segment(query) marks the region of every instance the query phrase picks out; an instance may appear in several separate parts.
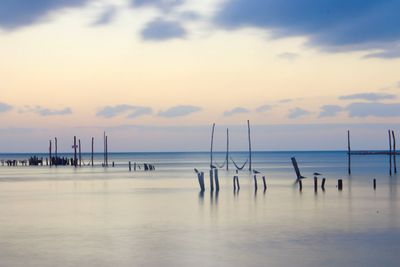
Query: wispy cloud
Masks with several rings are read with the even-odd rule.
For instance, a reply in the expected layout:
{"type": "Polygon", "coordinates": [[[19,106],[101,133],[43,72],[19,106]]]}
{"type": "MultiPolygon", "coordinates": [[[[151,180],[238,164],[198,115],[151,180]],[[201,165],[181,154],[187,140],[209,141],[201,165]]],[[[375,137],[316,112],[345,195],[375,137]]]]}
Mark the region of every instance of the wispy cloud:
{"type": "Polygon", "coordinates": [[[225,111],[223,114],[223,116],[227,116],[226,117],[235,115],[240,114],[248,113],[251,112],[247,109],[242,107],[236,107],[230,110],[225,111]]]}
{"type": "Polygon", "coordinates": [[[30,25],[38,22],[42,20],[50,13],[54,11],[66,8],[80,7],[89,2],[89,0],[33,0],[29,1],[25,0],[2,0],[0,6],[0,28],[8,30],[13,30],[21,27],[30,25]]]}
{"type": "Polygon", "coordinates": [[[152,114],[152,110],[150,107],[136,106],[124,104],[120,104],[120,105],[102,107],[96,114],[96,116],[100,117],[109,118],[115,117],[121,115],[126,115],[127,118],[135,118],[140,116],[152,114]]]}
{"type": "Polygon", "coordinates": [[[293,119],[294,119],[306,116],[312,113],[308,111],[299,107],[298,107],[291,109],[289,112],[288,118],[293,119]]]}
{"type": "Polygon", "coordinates": [[[321,107],[321,111],[319,115],[320,118],[327,117],[333,117],[337,115],[337,113],[338,113],[344,109],[340,106],[336,105],[325,105],[321,107]]]}
{"type": "Polygon", "coordinates": [[[291,62],[292,61],[293,61],[300,57],[299,56],[298,54],[289,52],[287,52],[279,54],[276,56],[280,59],[286,60],[291,62]]]}
{"type": "Polygon", "coordinates": [[[367,59],[371,58],[388,59],[396,59],[400,58],[400,45],[399,47],[392,49],[385,50],[381,52],[371,53],[368,54],[363,57],[367,59]]]}
{"type": "Polygon", "coordinates": [[[112,22],[116,16],[117,10],[114,6],[108,6],[103,12],[92,24],[92,26],[99,26],[106,25],[112,22]]]}
{"type": "Polygon", "coordinates": [[[163,11],[168,11],[174,8],[183,4],[185,2],[182,0],[132,0],[132,2],[131,2],[134,7],[151,7],[159,9],[163,11]]]}
{"type": "Polygon", "coordinates": [[[174,39],[181,39],[187,36],[187,32],[183,26],[177,21],[170,20],[166,20],[159,18],[152,21],[145,25],[144,29],[142,30],[141,35],[142,39],[149,41],[164,41],[174,39]]]}
{"type": "Polygon", "coordinates": [[[396,117],[400,116],[400,103],[392,103],[388,104],[376,102],[370,102],[368,103],[353,103],[347,106],[346,109],[348,112],[350,117],[370,117],[368,116],[377,117],[396,117]]]}
{"type": "Polygon", "coordinates": [[[175,106],[168,109],[164,111],[161,111],[157,114],[161,117],[167,118],[178,117],[186,116],[191,114],[194,113],[201,111],[202,109],[201,107],[188,105],[178,105],[180,106],[175,106]]]}
{"type": "Polygon", "coordinates": [[[4,113],[9,111],[13,109],[14,108],[10,105],[5,103],[0,102],[0,113],[4,113]]]}
{"type": "Polygon", "coordinates": [[[341,100],[355,100],[355,99],[371,101],[377,101],[381,100],[394,99],[396,98],[396,95],[392,94],[380,93],[358,93],[356,94],[347,95],[341,96],[338,98],[341,100]]]}
{"type": "Polygon", "coordinates": [[[265,105],[260,106],[256,108],[256,112],[261,113],[268,111],[272,109],[272,105],[265,104],[265,105]]]}

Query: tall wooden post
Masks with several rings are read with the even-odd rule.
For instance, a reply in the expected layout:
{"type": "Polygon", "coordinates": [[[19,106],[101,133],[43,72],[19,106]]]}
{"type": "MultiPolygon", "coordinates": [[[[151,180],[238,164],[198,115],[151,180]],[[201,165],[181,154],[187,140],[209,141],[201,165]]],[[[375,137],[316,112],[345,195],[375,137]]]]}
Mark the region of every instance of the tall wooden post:
{"type": "Polygon", "coordinates": [[[213,123],[212,130],[211,140],[210,155],[210,168],[212,171],[213,159],[213,143],[214,135],[215,127],[215,123],[213,123]]]}
{"type": "Polygon", "coordinates": [[[247,120],[248,130],[248,136],[249,152],[249,171],[253,170],[252,169],[252,159],[251,144],[251,137],[250,128],[250,124],[249,120],[247,120]]]}
{"type": "Polygon", "coordinates": [[[103,145],[104,149],[103,156],[103,166],[106,167],[106,135],[104,130],[103,139],[103,145]]]}
{"type": "Polygon", "coordinates": [[[94,137],[92,137],[91,144],[91,165],[94,166],[94,137]]]}
{"type": "Polygon", "coordinates": [[[397,173],[397,169],[396,156],[396,143],[395,134],[393,130],[392,131],[393,147],[393,157],[394,171],[395,175],[397,173]]]}
{"type": "Polygon", "coordinates": [[[50,166],[52,166],[52,142],[53,141],[49,140],[49,152],[50,166]]]}
{"type": "Polygon", "coordinates": [[[392,131],[388,130],[389,142],[389,162],[390,162],[389,166],[390,170],[389,173],[391,177],[392,174],[392,147],[391,132],[392,131]]]}
{"type": "Polygon", "coordinates": [[[58,146],[57,137],[55,137],[55,164],[57,167],[58,163],[58,146]]]}
{"type": "Polygon", "coordinates": [[[79,146],[79,166],[83,165],[82,164],[81,148],[81,141],[79,138],[78,142],[79,146]]]}
{"type": "Polygon", "coordinates": [[[106,136],[106,165],[108,168],[108,136],[106,136]]]}
{"type": "Polygon", "coordinates": [[[76,136],[74,136],[74,147],[73,145],[74,149],[74,167],[77,167],[77,147],[76,140],[76,136]]]}
{"type": "Polygon", "coordinates": [[[347,133],[348,145],[348,173],[350,176],[351,172],[351,151],[350,136],[350,132],[348,129],[347,133]]]}
{"type": "Polygon", "coordinates": [[[227,141],[226,156],[226,170],[229,170],[229,130],[227,127],[226,131],[227,137],[227,141]]]}

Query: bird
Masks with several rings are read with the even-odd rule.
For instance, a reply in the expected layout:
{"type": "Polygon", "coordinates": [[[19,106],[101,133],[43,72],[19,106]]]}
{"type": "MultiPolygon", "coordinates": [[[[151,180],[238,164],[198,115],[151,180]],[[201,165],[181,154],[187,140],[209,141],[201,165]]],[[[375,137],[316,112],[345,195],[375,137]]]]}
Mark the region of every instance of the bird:
{"type": "Polygon", "coordinates": [[[211,169],[216,169],[216,166],[212,164],[210,165],[211,169]]]}
{"type": "Polygon", "coordinates": [[[259,174],[260,172],[254,169],[253,170],[254,175],[255,174],[259,174]]]}
{"type": "Polygon", "coordinates": [[[314,176],[318,176],[322,174],[321,173],[315,172],[313,174],[314,176]]]}
{"type": "Polygon", "coordinates": [[[195,167],[194,170],[196,173],[200,173],[199,172],[195,167]]]}

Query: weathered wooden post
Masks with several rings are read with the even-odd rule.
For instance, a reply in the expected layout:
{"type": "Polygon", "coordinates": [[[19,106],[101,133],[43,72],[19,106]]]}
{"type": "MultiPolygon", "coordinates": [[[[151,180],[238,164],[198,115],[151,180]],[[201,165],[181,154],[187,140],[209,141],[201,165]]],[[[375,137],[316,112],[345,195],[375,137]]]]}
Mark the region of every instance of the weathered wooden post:
{"type": "Polygon", "coordinates": [[[397,173],[397,169],[396,156],[396,143],[395,134],[393,130],[392,130],[391,134],[392,132],[393,146],[393,157],[394,171],[395,175],[397,173]]]}
{"type": "Polygon", "coordinates": [[[322,181],[321,188],[324,192],[325,189],[325,186],[326,178],[323,178],[322,181]]]}
{"type": "Polygon", "coordinates": [[[235,190],[237,189],[238,191],[240,188],[239,179],[237,175],[236,174],[233,178],[234,191],[235,190]]]}
{"type": "Polygon", "coordinates": [[[58,163],[58,146],[57,137],[55,137],[55,164],[57,167],[58,163]]]}
{"type": "Polygon", "coordinates": [[[136,162],[134,162],[134,171],[136,171],[136,166],[137,166],[136,162]]]}
{"type": "Polygon", "coordinates": [[[106,137],[106,167],[108,167],[108,134],[106,137]]]}
{"type": "Polygon", "coordinates": [[[389,138],[389,160],[390,162],[389,167],[390,169],[389,173],[391,177],[392,175],[392,145],[391,136],[391,132],[392,131],[388,130],[389,138]]]}
{"type": "Polygon", "coordinates": [[[342,179],[338,179],[338,190],[341,191],[342,191],[343,187],[343,183],[342,179]]]}
{"type": "Polygon", "coordinates": [[[112,161],[112,167],[115,167],[115,163],[116,162],[112,161]]]}
{"type": "Polygon", "coordinates": [[[50,162],[50,166],[52,166],[52,142],[53,141],[49,140],[49,154],[50,162]]]}
{"type": "Polygon", "coordinates": [[[373,189],[376,190],[376,179],[373,179],[373,189]]]}
{"type": "Polygon", "coordinates": [[[131,161],[129,161],[129,172],[131,172],[131,161]]]}
{"type": "Polygon", "coordinates": [[[299,186],[299,190],[301,193],[302,189],[302,180],[300,179],[298,180],[299,186]]]}
{"type": "Polygon", "coordinates": [[[213,191],[214,191],[213,175],[213,169],[210,169],[209,173],[210,177],[210,190],[213,191]]]}
{"type": "Polygon", "coordinates": [[[253,170],[252,169],[252,158],[251,143],[251,139],[250,124],[249,120],[247,120],[248,132],[248,137],[249,153],[249,171],[253,170]]]}
{"type": "Polygon", "coordinates": [[[211,141],[210,156],[210,167],[212,170],[213,160],[213,143],[214,135],[215,127],[215,123],[213,123],[212,130],[211,141]]]}
{"type": "Polygon", "coordinates": [[[253,176],[254,180],[254,183],[255,191],[257,191],[258,187],[257,183],[257,179],[256,175],[253,176]]]}
{"type": "Polygon", "coordinates": [[[227,137],[226,154],[226,170],[229,170],[229,129],[227,127],[226,131],[227,137]]]}
{"type": "Polygon", "coordinates": [[[262,176],[263,183],[264,189],[265,192],[267,188],[266,181],[266,180],[265,176],[262,176]]]}
{"type": "Polygon", "coordinates": [[[103,156],[103,165],[105,168],[106,164],[106,134],[104,130],[103,137],[103,145],[104,149],[103,156]]]}
{"type": "Polygon", "coordinates": [[[91,142],[91,165],[94,166],[94,137],[92,137],[91,142]]]}
{"type": "Polygon", "coordinates": [[[349,130],[347,131],[348,137],[348,173],[350,176],[351,172],[351,152],[350,137],[350,132],[349,130]]]}
{"type": "Polygon", "coordinates": [[[219,189],[219,181],[218,170],[216,167],[214,170],[214,176],[216,191],[219,191],[220,187],[219,189]]]}
{"type": "Polygon", "coordinates": [[[74,151],[74,167],[77,167],[77,147],[76,140],[76,136],[74,136],[74,147],[73,145],[74,151]]]}
{"type": "Polygon", "coordinates": [[[81,140],[80,139],[78,140],[79,146],[79,165],[80,167],[82,163],[81,150],[81,140]]]}
{"type": "Polygon", "coordinates": [[[46,156],[46,166],[48,166],[49,162],[48,163],[48,158],[46,156]]]}
{"type": "Polygon", "coordinates": [[[318,186],[318,178],[316,177],[314,177],[314,192],[317,192],[318,186]]]}

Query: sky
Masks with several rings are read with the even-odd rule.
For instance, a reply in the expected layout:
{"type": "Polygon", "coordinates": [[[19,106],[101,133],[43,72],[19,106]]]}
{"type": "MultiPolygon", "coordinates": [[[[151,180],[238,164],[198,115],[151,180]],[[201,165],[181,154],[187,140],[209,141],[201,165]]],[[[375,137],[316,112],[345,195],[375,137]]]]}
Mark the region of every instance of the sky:
{"type": "Polygon", "coordinates": [[[348,1],[326,0],[102,0],[2,0],[0,5],[0,152],[38,152],[47,150],[49,140],[58,136],[60,151],[70,152],[74,134],[82,140],[84,151],[88,149],[91,136],[95,137],[97,150],[101,150],[103,130],[109,134],[109,151],[207,151],[209,147],[212,123],[216,123],[216,149],[224,150],[226,128],[230,129],[232,150],[243,150],[247,149],[246,120],[252,123],[253,150],[346,150],[347,129],[351,130],[353,146],[357,149],[387,149],[387,129],[400,130],[400,15],[400,0],[354,0],[348,1]]]}

